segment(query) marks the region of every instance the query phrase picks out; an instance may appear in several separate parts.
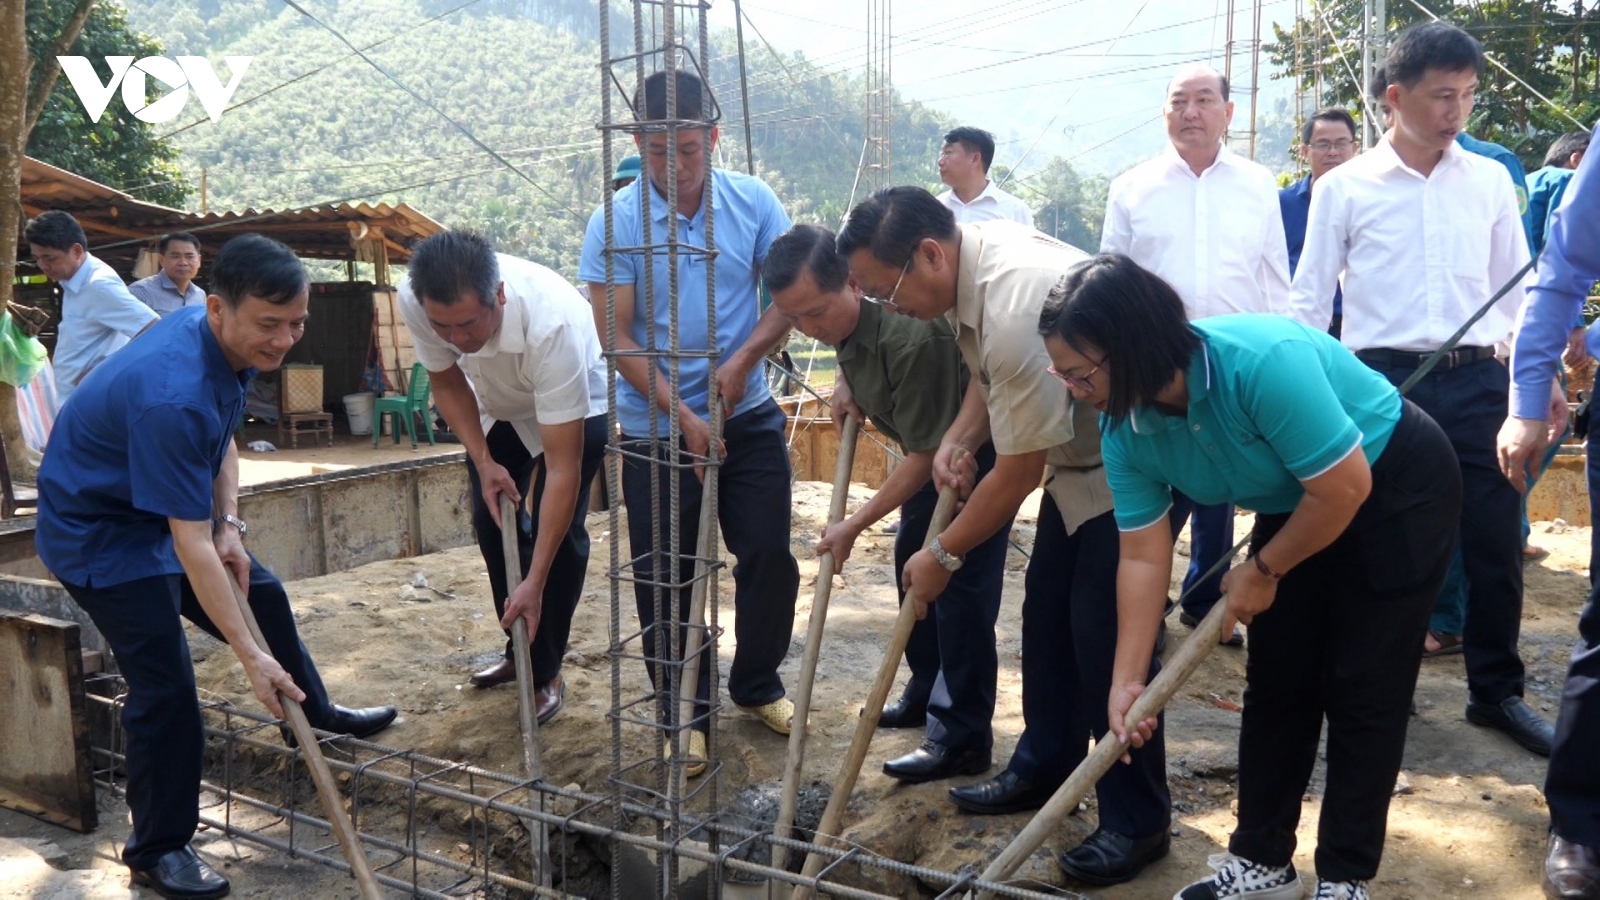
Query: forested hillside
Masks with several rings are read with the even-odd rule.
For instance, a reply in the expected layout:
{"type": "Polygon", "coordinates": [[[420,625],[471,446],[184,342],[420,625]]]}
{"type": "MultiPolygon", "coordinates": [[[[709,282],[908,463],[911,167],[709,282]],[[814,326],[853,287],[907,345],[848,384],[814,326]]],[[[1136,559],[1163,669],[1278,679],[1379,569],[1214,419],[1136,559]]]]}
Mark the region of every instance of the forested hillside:
{"type": "MultiPolygon", "coordinates": [[[[352,54],[328,31],[275,0],[234,0],[178,6],[163,0],[128,0],[131,23],[164,44],[167,55],[204,54],[218,64],[227,55],[254,56],[231,109],[218,123],[184,118],[155,129],[176,143],[191,191],[197,190],[204,167],[209,208],[280,207],[342,200],[405,201],[447,224],[472,226],[491,234],[508,252],[524,254],[574,276],[584,222],[601,197],[600,84],[596,7],[586,0],[551,3],[443,0],[372,0],[314,3],[306,8],[368,52],[379,63],[517,165],[536,185],[498,165],[434,113],[352,54]]],[[[773,185],[793,217],[836,225],[849,201],[865,132],[861,84],[839,75],[823,76],[798,55],[779,62],[761,43],[747,47],[754,149],[757,171],[773,185]]],[[[943,132],[954,122],[918,105],[898,104],[894,111],[894,182],[937,185],[934,161],[943,132]]],[[[715,34],[710,77],[724,114],[719,164],[743,170],[745,159],[736,47],[731,34],[715,34]]],[[[614,29],[631,41],[631,25],[619,15],[614,29]]],[[[620,134],[616,154],[632,152],[620,134]]]]}

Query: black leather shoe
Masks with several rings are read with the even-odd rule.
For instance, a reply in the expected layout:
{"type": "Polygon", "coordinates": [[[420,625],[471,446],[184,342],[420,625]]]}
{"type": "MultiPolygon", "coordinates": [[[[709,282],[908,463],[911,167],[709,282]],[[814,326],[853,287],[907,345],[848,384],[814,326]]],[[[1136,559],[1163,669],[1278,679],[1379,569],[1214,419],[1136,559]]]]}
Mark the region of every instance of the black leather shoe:
{"type": "Polygon", "coordinates": [[[228,881],[200,858],[190,845],[162,856],[153,867],[143,870],[133,870],[131,880],[133,885],[147,887],[163,898],[220,898],[228,895],[231,887],[228,881]]]}
{"type": "Polygon", "coordinates": [[[991,757],[989,751],[980,749],[958,750],[952,749],[933,741],[925,741],[918,749],[907,755],[883,763],[883,772],[905,783],[919,783],[963,775],[981,774],[991,767],[991,757]]]}
{"type": "Polygon", "coordinates": [[[956,806],[965,811],[977,814],[1004,814],[1041,808],[1054,792],[1054,787],[1036,786],[1007,769],[994,778],[981,782],[951,789],[948,794],[956,806]]]}
{"type": "Polygon", "coordinates": [[[318,727],[323,730],[339,734],[343,734],[358,738],[365,738],[380,732],[391,724],[398,714],[395,706],[381,706],[358,709],[351,709],[335,705],[332,708],[332,716],[318,727]]]}
{"type": "Polygon", "coordinates": [[[927,705],[926,697],[918,701],[907,691],[895,702],[884,707],[878,723],[878,728],[922,728],[926,725],[927,705]]]}
{"type": "Polygon", "coordinates": [[[488,688],[515,681],[516,677],[515,661],[507,656],[494,665],[471,676],[469,680],[476,688],[488,688]]]}
{"type": "Polygon", "coordinates": [[[1069,876],[1092,885],[1103,886],[1124,883],[1137,877],[1144,867],[1168,854],[1171,840],[1169,826],[1164,827],[1140,841],[1098,828],[1076,848],[1058,857],[1058,865],[1069,876]]]}
{"type": "Polygon", "coordinates": [[[1469,696],[1464,718],[1472,724],[1496,729],[1511,737],[1516,743],[1539,756],[1550,757],[1554,726],[1533,710],[1519,697],[1509,697],[1497,704],[1490,704],[1469,696]]]}
{"type": "Polygon", "coordinates": [[[1600,900],[1600,848],[1590,847],[1567,841],[1552,833],[1550,837],[1548,854],[1545,862],[1543,884],[1545,896],[1554,900],[1600,900]]]}

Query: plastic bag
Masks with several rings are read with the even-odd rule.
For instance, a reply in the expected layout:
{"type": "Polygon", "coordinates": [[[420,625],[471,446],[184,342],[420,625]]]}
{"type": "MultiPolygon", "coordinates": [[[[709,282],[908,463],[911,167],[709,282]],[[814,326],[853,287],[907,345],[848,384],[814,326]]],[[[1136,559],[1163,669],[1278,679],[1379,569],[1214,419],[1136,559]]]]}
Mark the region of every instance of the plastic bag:
{"type": "Polygon", "coordinates": [[[17,387],[23,387],[33,380],[48,359],[48,352],[41,342],[27,334],[17,323],[9,310],[0,314],[0,380],[17,387]]]}

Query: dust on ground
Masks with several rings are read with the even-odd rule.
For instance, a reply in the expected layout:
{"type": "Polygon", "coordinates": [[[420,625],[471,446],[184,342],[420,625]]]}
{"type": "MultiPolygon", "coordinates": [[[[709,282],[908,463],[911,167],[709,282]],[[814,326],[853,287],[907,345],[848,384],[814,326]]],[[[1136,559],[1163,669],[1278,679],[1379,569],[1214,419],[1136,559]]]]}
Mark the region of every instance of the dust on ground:
{"type": "MultiPolygon", "coordinates": [[[[466,679],[497,657],[502,646],[481,558],[469,547],[427,557],[379,563],[290,585],[300,627],[337,702],[352,706],[391,702],[402,710],[399,722],[379,738],[383,744],[514,773],[520,771],[522,751],[513,689],[475,690],[466,679]]],[[[1538,897],[1547,818],[1541,790],[1546,764],[1500,735],[1466,724],[1463,662],[1458,655],[1424,662],[1405,756],[1403,785],[1392,802],[1384,864],[1372,892],[1382,898],[1538,897]]],[[[1173,852],[1130,884],[1098,890],[1065,880],[1053,855],[1074,846],[1094,828],[1094,807],[1066,821],[1017,876],[1098,897],[1164,898],[1207,872],[1206,857],[1224,850],[1233,823],[1237,734],[1245,655],[1222,647],[1213,653],[1167,711],[1169,778],[1175,804],[1173,852]]],[[[864,535],[833,590],[813,703],[805,776],[830,783],[844,756],[895,614],[891,537],[874,530],[864,535]]],[[[878,733],[845,818],[847,839],[891,858],[947,871],[987,865],[1030,819],[1030,814],[979,818],[958,812],[944,797],[948,787],[974,778],[903,787],[880,772],[881,761],[914,749],[922,735],[916,730],[878,733]]],[[[603,513],[589,517],[594,551],[565,666],[568,694],[565,710],[542,730],[547,779],[603,793],[613,763],[608,712],[611,706],[609,516],[603,513]]],[[[1551,554],[1527,568],[1522,652],[1528,668],[1528,702],[1553,718],[1587,584],[1589,529],[1539,523],[1533,541],[1551,554]]],[[[746,787],[780,780],[787,741],[731,707],[721,718],[718,735],[724,805],[746,787]]],[[[997,629],[1000,663],[994,763],[1003,767],[1020,731],[1020,607],[1025,559],[1014,550],[1008,560],[1005,599],[997,629]]],[[[803,573],[793,644],[781,672],[793,688],[818,570],[810,548],[827,513],[828,485],[796,484],[792,546],[803,573]]],[[[253,706],[245,681],[228,652],[193,631],[200,689],[253,706]]],[[[300,878],[321,879],[301,864],[257,853],[226,870],[243,896],[300,878]]],[[[1322,788],[1322,766],[1305,798],[1295,865],[1309,877],[1322,788]]],[[[724,606],[720,666],[725,679],[733,645],[731,580],[724,570],[720,592],[724,606]]],[[[624,764],[653,755],[648,734],[636,728],[624,732],[624,764]]],[[[621,661],[624,701],[646,693],[642,663],[621,661]]],[[[902,879],[874,882],[871,887],[904,897],[933,896],[930,886],[902,879]]],[[[1027,507],[1015,529],[1024,547],[1030,546],[1034,517],[1027,507]]],[[[631,595],[624,594],[620,623],[625,636],[635,627],[631,595]]],[[[93,835],[79,856],[109,856],[93,835]]],[[[1170,653],[1188,633],[1173,617],[1170,653]]],[[[8,819],[0,818],[0,835],[14,834],[8,819]]],[[[853,487],[852,508],[868,494],[853,487]]],[[[65,847],[69,833],[50,828],[65,847]]]]}

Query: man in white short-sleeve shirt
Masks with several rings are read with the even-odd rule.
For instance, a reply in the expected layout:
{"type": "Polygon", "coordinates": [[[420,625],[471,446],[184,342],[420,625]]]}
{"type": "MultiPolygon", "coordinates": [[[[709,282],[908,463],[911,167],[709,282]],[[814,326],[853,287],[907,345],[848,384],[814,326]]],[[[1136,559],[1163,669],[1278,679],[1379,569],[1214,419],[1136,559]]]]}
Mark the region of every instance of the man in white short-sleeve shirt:
{"type": "MultiPolygon", "coordinates": [[[[997,461],[938,539],[906,561],[901,584],[920,610],[942,593],[968,553],[1008,524],[1025,498],[1045,482],[1023,601],[1022,665],[1024,730],[1005,769],[992,779],[951,789],[951,801],[970,814],[1005,814],[1040,807],[1086,756],[1091,736],[1105,733],[1115,639],[1119,537],[1101,454],[1097,411],[1073,399],[1052,369],[1039,334],[1040,313],[1051,290],[1068,271],[1088,258],[1084,251],[1012,222],[956,223],[950,211],[920,187],[897,187],[876,192],[852,211],[837,240],[853,277],[868,298],[920,319],[948,316],[971,378],[960,410],[935,454],[934,479],[939,485],[970,484],[971,466],[951,461],[956,447],[970,452],[992,439],[997,461]]],[[[1164,744],[1152,742],[1131,753],[1131,765],[1118,765],[1097,784],[1099,828],[1057,863],[1075,878],[1104,886],[1128,881],[1169,850],[1170,798],[1165,777],[1164,744]]]]}
{"type": "MultiPolygon", "coordinates": [[[[414,339],[416,356],[431,374],[434,402],[467,453],[475,532],[490,576],[496,610],[505,629],[520,615],[529,625],[538,721],[545,722],[559,711],[565,699],[560,667],[587,566],[590,542],[585,526],[589,488],[604,457],[607,418],[605,369],[590,307],[575,287],[547,267],[496,252],[486,239],[469,231],[444,231],[418,244],[399,290],[400,312],[414,339]],[[503,493],[518,503],[518,542],[523,581],[513,587],[507,583],[498,498],[503,493]],[[536,520],[523,503],[531,487],[536,520]]],[[[501,662],[471,677],[475,686],[490,687],[516,679],[510,640],[501,662]]]]}
{"type": "Polygon", "coordinates": [[[995,154],[995,140],[989,132],[970,126],[963,126],[946,133],[937,164],[940,180],[951,188],[936,198],[951,210],[959,224],[995,220],[1011,220],[1030,227],[1034,225],[1033,214],[1024,201],[996,185],[988,176],[995,154]]]}

